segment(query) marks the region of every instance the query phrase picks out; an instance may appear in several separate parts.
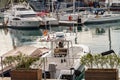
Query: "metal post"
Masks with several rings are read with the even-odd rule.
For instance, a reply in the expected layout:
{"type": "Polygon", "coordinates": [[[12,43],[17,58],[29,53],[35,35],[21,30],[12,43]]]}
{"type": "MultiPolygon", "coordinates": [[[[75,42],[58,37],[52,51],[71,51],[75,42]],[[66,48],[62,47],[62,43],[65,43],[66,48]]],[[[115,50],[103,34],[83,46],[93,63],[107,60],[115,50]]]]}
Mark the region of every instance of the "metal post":
{"type": "Polygon", "coordinates": [[[76,28],[76,35],[75,40],[75,44],[77,44],[77,26],[76,28]]]}
{"type": "Polygon", "coordinates": [[[45,69],[45,57],[43,58],[44,64],[44,80],[46,80],[46,76],[45,69]]]}

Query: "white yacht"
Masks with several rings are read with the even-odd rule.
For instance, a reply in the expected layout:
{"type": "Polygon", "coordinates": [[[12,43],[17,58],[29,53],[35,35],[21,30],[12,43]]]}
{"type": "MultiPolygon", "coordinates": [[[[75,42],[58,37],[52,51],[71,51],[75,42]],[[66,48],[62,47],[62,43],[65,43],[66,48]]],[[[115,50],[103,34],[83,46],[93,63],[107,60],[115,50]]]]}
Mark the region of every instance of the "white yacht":
{"type": "Polygon", "coordinates": [[[43,71],[44,77],[46,77],[48,79],[60,79],[71,80],[75,80],[75,78],[79,76],[82,71],[84,70],[84,66],[80,64],[80,57],[88,53],[89,53],[89,48],[87,46],[79,44],[71,44],[73,43],[69,40],[56,39],[54,40],[49,41],[51,42],[51,51],[48,53],[42,56],[42,58],[46,59],[45,60],[43,64],[41,64],[41,67],[43,71]],[[44,74],[44,70],[45,72],[47,74],[44,74]],[[75,73],[78,72],[78,74],[75,73]]]}
{"type": "Polygon", "coordinates": [[[10,10],[6,12],[5,13],[5,18],[4,22],[6,26],[14,28],[38,28],[40,26],[40,22],[42,21],[41,17],[37,16],[37,13],[31,9],[28,5],[22,4],[16,4],[18,5],[13,5],[11,9],[12,10],[10,10]]]}

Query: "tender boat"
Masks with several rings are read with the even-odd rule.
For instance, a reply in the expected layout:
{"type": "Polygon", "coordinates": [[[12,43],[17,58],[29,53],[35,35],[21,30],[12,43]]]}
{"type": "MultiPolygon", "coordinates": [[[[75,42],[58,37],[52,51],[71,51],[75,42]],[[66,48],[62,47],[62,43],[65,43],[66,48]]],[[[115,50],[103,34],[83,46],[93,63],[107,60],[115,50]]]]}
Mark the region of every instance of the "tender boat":
{"type": "Polygon", "coordinates": [[[66,30],[55,32],[50,31],[52,32],[47,31],[49,30],[45,30],[44,29],[43,34],[39,39],[36,40],[40,42],[46,41],[49,42],[49,41],[57,39],[70,40],[74,43],[73,41],[74,41],[77,36],[77,33],[70,31],[67,32],[66,30]]]}

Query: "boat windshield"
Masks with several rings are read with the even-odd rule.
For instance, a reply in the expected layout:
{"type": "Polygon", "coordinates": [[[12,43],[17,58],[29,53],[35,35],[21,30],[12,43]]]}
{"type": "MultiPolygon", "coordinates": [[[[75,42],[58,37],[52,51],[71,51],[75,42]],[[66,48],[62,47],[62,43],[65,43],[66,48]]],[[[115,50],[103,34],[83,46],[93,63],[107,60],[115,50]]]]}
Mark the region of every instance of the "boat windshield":
{"type": "Polygon", "coordinates": [[[65,36],[63,32],[56,32],[56,37],[59,38],[64,38],[65,36]]]}
{"type": "Polygon", "coordinates": [[[17,17],[25,18],[30,17],[35,17],[37,15],[35,14],[20,14],[22,15],[17,15],[17,17]]]}

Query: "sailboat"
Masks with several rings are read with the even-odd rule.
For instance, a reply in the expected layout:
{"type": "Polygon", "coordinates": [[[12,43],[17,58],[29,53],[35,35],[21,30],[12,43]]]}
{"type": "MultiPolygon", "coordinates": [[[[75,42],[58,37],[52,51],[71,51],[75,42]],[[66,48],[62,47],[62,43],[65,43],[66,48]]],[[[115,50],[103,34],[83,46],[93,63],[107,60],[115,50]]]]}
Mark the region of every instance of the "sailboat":
{"type": "Polygon", "coordinates": [[[107,10],[100,8],[93,8],[93,12],[96,12],[94,13],[93,13],[88,12],[87,16],[88,14],[88,17],[86,21],[85,24],[97,24],[101,23],[99,24],[105,23],[109,23],[114,22],[112,23],[119,22],[120,20],[120,14],[114,14],[110,11],[110,7],[112,3],[112,0],[110,3],[110,0],[105,0],[107,1],[107,5],[109,5],[105,7],[106,9],[107,10]]]}
{"type": "Polygon", "coordinates": [[[57,15],[57,17],[59,21],[60,24],[62,25],[63,24],[67,24],[65,25],[69,24],[68,25],[74,24],[78,24],[78,19],[80,19],[80,20],[79,24],[83,24],[85,20],[81,13],[79,13],[77,12],[76,14],[75,9],[75,0],[73,0],[73,6],[66,9],[66,8],[58,10],[60,11],[57,15]],[[72,13],[68,12],[66,12],[70,10],[72,10],[72,13]]]}

